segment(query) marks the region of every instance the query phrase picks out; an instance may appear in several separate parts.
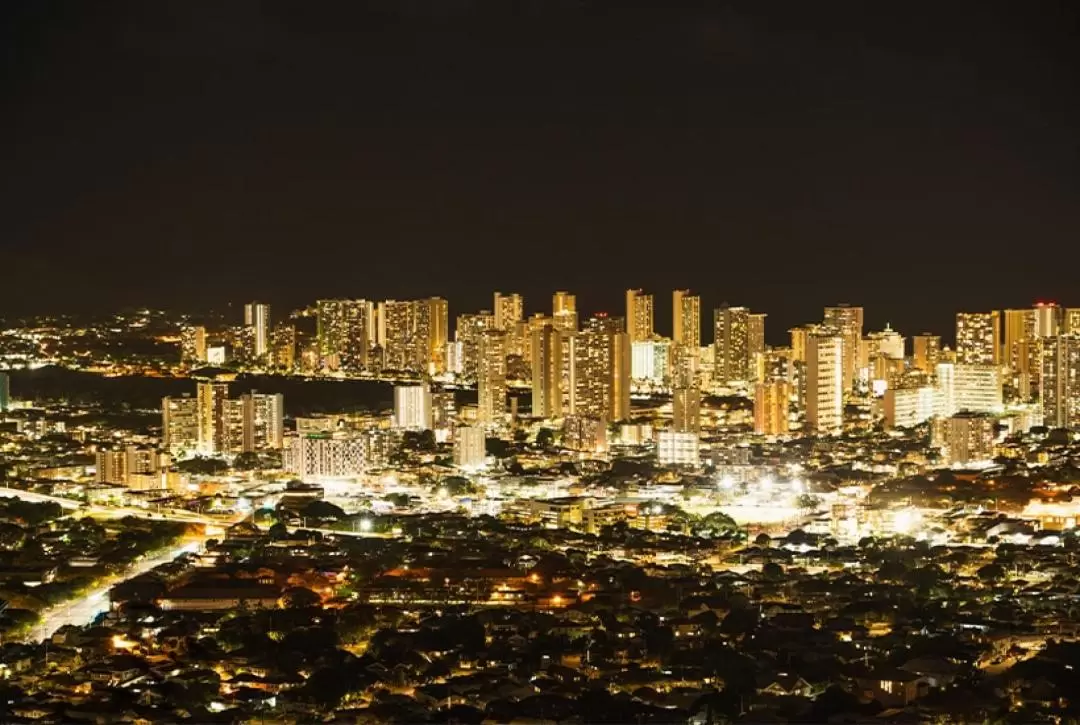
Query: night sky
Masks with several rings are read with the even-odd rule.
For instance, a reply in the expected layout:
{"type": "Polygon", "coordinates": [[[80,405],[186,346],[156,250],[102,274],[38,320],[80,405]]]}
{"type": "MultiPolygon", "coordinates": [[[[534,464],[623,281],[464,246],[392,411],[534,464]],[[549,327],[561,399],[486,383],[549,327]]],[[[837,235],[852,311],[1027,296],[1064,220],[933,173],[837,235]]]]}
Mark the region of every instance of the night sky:
{"type": "Polygon", "coordinates": [[[822,304],[844,301],[866,305],[868,327],[891,322],[908,335],[930,327],[951,336],[954,311],[1025,305],[1041,297],[1080,307],[1080,190],[1077,19],[1071,3],[841,2],[652,3],[662,10],[609,10],[613,3],[544,1],[208,2],[3,2],[0,6],[0,120],[5,148],[0,160],[0,314],[170,304],[194,311],[255,298],[289,306],[328,296],[384,297],[448,296],[452,315],[489,306],[493,289],[524,292],[529,312],[548,309],[555,288],[576,291],[581,309],[621,311],[623,289],[642,286],[657,294],[659,332],[670,332],[670,289],[689,286],[702,293],[707,310],[726,300],[769,312],[770,339],[792,324],[820,318],[822,304]]]}

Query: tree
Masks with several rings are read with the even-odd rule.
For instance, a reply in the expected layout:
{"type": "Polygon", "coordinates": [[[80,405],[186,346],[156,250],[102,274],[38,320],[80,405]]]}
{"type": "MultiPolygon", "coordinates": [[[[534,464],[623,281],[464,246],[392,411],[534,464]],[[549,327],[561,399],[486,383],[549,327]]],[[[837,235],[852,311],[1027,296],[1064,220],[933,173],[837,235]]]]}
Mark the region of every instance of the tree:
{"type": "Polygon", "coordinates": [[[229,466],[223,459],[217,458],[211,458],[200,456],[178,462],[175,466],[178,471],[191,474],[200,475],[219,475],[228,471],[229,466]]]}
{"type": "Polygon", "coordinates": [[[325,520],[340,520],[346,517],[344,510],[337,506],[328,502],[321,500],[314,500],[309,503],[302,509],[301,513],[302,517],[325,520]]]}
{"type": "Polygon", "coordinates": [[[784,570],[780,565],[774,562],[766,562],[762,568],[762,574],[767,580],[774,581],[778,581],[783,578],[784,570]]]}
{"type": "Polygon", "coordinates": [[[768,534],[764,533],[759,533],[756,537],[754,541],[755,546],[762,548],[768,548],[771,544],[771,538],[768,534]]]}
{"type": "Polygon", "coordinates": [[[233,461],[233,468],[237,470],[253,470],[259,467],[260,461],[257,453],[250,451],[246,451],[236,456],[233,461]]]}
{"type": "Polygon", "coordinates": [[[980,580],[988,584],[1002,581],[1006,574],[1005,568],[1001,565],[996,563],[990,563],[979,568],[976,573],[980,580]]]}
{"type": "Polygon", "coordinates": [[[821,502],[820,498],[811,494],[804,493],[798,496],[796,500],[796,506],[800,509],[806,511],[814,511],[820,506],[821,502]]]}
{"type": "Polygon", "coordinates": [[[286,607],[292,609],[301,609],[318,606],[321,602],[321,597],[315,592],[304,587],[292,587],[283,591],[282,598],[283,602],[286,607]]]}
{"type": "Polygon", "coordinates": [[[552,429],[544,427],[538,430],[536,437],[536,446],[542,449],[547,449],[552,447],[555,442],[555,434],[552,429]]]}

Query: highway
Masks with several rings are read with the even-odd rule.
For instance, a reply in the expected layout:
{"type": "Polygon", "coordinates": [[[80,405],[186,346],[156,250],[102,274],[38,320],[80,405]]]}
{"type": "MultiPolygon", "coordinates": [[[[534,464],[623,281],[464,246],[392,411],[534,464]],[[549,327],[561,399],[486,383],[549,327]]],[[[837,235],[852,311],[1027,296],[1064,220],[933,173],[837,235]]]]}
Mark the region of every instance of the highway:
{"type": "Polygon", "coordinates": [[[231,520],[227,517],[200,514],[180,509],[163,509],[159,511],[137,507],[93,505],[84,505],[74,500],[5,487],[0,487],[0,497],[14,497],[38,503],[55,503],[70,512],[80,511],[87,516],[95,517],[122,518],[126,516],[158,520],[166,520],[184,523],[219,525],[228,525],[236,522],[237,518],[231,520]]]}
{"type": "Polygon", "coordinates": [[[182,554],[199,550],[205,541],[204,536],[201,540],[184,542],[162,552],[144,558],[120,573],[105,580],[95,588],[80,598],[43,611],[40,624],[36,627],[33,639],[40,640],[49,637],[64,625],[86,625],[93,621],[99,614],[108,610],[109,606],[108,592],[111,587],[118,583],[142,574],[171,561],[182,554]]]}

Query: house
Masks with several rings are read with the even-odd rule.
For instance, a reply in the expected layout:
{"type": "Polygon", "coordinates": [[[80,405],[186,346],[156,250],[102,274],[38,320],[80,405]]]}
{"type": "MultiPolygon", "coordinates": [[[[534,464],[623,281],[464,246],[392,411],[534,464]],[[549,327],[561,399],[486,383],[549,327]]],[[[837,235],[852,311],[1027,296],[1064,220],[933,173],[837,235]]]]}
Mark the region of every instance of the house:
{"type": "Polygon", "coordinates": [[[853,676],[856,686],[866,697],[876,700],[886,708],[907,706],[925,692],[925,684],[917,674],[900,669],[861,670],[853,676]]]}

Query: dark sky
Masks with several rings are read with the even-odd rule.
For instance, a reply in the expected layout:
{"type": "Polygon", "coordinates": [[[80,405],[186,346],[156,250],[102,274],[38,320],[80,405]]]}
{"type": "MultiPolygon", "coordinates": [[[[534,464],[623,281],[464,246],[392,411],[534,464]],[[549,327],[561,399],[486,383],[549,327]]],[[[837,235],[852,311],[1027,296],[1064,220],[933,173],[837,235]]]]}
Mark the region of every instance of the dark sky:
{"type": "Polygon", "coordinates": [[[701,291],[708,310],[726,300],[769,312],[770,339],[791,324],[818,319],[826,302],[863,303],[871,327],[889,321],[908,334],[932,327],[949,335],[955,310],[1024,305],[1040,297],[1080,306],[1080,195],[1077,12],[1070,3],[840,2],[650,3],[664,10],[612,9],[614,3],[556,0],[315,2],[192,1],[68,2],[5,0],[0,6],[0,123],[6,148],[0,159],[0,314],[145,304],[201,309],[250,298],[297,305],[320,296],[402,297],[439,294],[450,298],[451,315],[489,305],[493,289],[522,291],[529,311],[548,309],[553,289],[571,289],[585,310],[621,309],[624,288],[643,286],[657,293],[659,330],[670,330],[670,289],[685,286],[701,291]]]}

